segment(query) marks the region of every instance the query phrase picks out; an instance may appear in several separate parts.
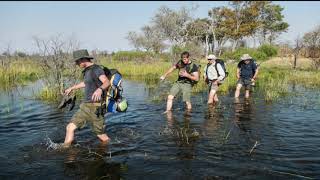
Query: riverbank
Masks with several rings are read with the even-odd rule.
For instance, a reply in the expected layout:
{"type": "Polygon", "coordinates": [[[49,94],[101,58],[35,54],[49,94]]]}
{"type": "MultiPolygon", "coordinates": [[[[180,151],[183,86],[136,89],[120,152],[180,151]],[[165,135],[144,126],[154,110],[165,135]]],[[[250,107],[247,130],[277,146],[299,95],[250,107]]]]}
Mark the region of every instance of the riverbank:
{"type": "MultiPolygon", "coordinates": [[[[259,61],[260,69],[255,89],[259,92],[263,94],[266,101],[273,101],[290,93],[288,87],[289,84],[298,84],[308,88],[320,88],[320,72],[312,67],[312,60],[304,58],[299,58],[297,62],[297,68],[293,70],[293,58],[275,57],[263,62],[259,61]]],[[[111,58],[99,58],[99,63],[111,68],[119,69],[125,79],[135,80],[146,83],[149,88],[154,88],[158,85],[160,80],[159,77],[165,73],[173,64],[172,62],[158,61],[149,62],[123,61],[116,61],[111,58]]],[[[42,78],[41,74],[45,73],[31,60],[29,59],[23,59],[14,62],[7,68],[0,68],[0,81],[2,89],[7,89],[14,84],[23,84],[33,80],[42,78]]],[[[226,65],[229,75],[219,89],[219,94],[226,94],[234,90],[237,82],[236,73],[237,61],[226,61],[226,65]]],[[[193,87],[193,93],[197,93],[207,91],[207,86],[204,81],[203,76],[203,71],[207,62],[204,58],[195,62],[201,65],[200,74],[200,81],[193,87]]],[[[49,100],[57,99],[58,95],[50,87],[46,86],[40,94],[38,98],[45,100],[49,100]]],[[[166,79],[172,83],[177,79],[177,72],[175,71],[168,76],[166,79]]],[[[73,77],[80,77],[79,74],[73,77]]]]}

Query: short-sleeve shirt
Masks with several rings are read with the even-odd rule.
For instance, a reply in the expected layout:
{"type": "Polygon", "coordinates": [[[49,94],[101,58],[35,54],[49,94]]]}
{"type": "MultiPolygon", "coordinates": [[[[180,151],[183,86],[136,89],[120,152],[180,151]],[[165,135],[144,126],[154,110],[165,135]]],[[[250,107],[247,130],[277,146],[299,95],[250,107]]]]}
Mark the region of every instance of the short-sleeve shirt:
{"type": "Polygon", "coordinates": [[[83,70],[84,75],[85,91],[85,102],[92,102],[91,98],[92,98],[93,93],[102,85],[102,83],[99,79],[99,76],[105,74],[103,69],[99,66],[95,64],[88,67],[83,70]]]}
{"type": "Polygon", "coordinates": [[[250,60],[250,63],[247,64],[243,61],[241,61],[239,62],[237,67],[240,69],[240,77],[243,79],[251,79],[254,75],[255,72],[257,68],[256,62],[255,64],[254,60],[250,60]]]}
{"type": "MultiPolygon", "coordinates": [[[[181,60],[175,64],[175,67],[180,70],[179,71],[184,69],[190,74],[196,72],[198,72],[198,66],[192,62],[188,64],[184,64],[181,60]]],[[[181,82],[192,84],[192,80],[186,77],[178,76],[178,80],[176,81],[181,82]]]]}

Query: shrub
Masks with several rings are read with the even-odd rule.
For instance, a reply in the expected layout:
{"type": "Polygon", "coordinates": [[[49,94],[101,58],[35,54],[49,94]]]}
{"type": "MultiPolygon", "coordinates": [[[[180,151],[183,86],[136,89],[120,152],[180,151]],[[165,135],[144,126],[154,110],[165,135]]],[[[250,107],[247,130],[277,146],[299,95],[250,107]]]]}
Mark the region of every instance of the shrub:
{"type": "Polygon", "coordinates": [[[156,54],[151,52],[137,51],[120,51],[116,53],[115,52],[112,56],[112,59],[116,61],[130,61],[141,62],[160,61],[168,61],[170,58],[168,54],[156,54]]]}
{"type": "Polygon", "coordinates": [[[113,56],[113,60],[120,61],[150,61],[154,60],[153,57],[153,53],[140,51],[120,51],[116,53],[115,52],[113,56]]]}
{"type": "Polygon", "coordinates": [[[228,51],[223,53],[222,58],[227,59],[239,60],[242,55],[244,54],[248,54],[252,57],[257,60],[262,60],[262,61],[266,60],[270,57],[276,56],[277,54],[277,47],[270,45],[265,44],[256,49],[250,48],[239,48],[234,51],[235,52],[228,51]]]}
{"type": "Polygon", "coordinates": [[[277,52],[277,47],[271,45],[265,44],[264,44],[260,46],[257,50],[266,54],[268,58],[269,57],[272,57],[277,55],[278,51],[277,52]]]}

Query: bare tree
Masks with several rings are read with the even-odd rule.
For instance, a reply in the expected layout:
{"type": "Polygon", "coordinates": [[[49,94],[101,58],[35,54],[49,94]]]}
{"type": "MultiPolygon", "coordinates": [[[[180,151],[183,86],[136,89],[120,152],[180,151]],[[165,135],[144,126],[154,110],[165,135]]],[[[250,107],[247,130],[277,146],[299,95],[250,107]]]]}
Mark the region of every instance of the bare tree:
{"type": "Polygon", "coordinates": [[[301,39],[299,35],[298,35],[295,40],[295,44],[293,52],[294,52],[294,67],[292,68],[296,69],[297,61],[298,56],[300,51],[303,47],[302,39],[301,39]]]}
{"type": "Polygon", "coordinates": [[[315,29],[305,34],[304,33],[303,40],[306,47],[307,53],[308,54],[307,57],[311,58],[313,62],[314,67],[317,69],[319,69],[320,67],[320,26],[317,26],[315,29]]]}
{"type": "Polygon", "coordinates": [[[61,93],[64,88],[64,82],[65,84],[64,77],[67,69],[71,75],[76,74],[77,68],[74,67],[74,63],[71,55],[74,50],[79,48],[79,42],[72,36],[64,40],[62,34],[58,34],[53,36],[48,39],[42,39],[36,36],[33,37],[34,41],[39,52],[40,61],[39,64],[43,71],[46,72],[46,77],[44,80],[47,86],[51,88],[57,88],[61,93]]]}
{"type": "Polygon", "coordinates": [[[12,58],[11,60],[12,53],[11,42],[8,42],[6,45],[4,52],[2,54],[1,61],[1,65],[4,70],[9,69],[11,62],[12,64],[12,58]]]}

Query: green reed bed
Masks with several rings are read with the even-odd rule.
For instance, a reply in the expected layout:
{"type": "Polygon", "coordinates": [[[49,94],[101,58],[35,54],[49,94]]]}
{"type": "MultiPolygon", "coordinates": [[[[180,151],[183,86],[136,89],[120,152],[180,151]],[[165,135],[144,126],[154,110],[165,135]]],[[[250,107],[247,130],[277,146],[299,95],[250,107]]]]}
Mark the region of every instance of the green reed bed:
{"type": "Polygon", "coordinates": [[[8,89],[13,86],[18,84],[22,85],[27,83],[28,82],[33,81],[37,79],[40,73],[40,68],[37,67],[32,61],[27,59],[23,59],[23,60],[16,61],[6,66],[4,66],[0,67],[0,88],[3,89],[8,89]]]}
{"type": "MultiPolygon", "coordinates": [[[[277,68],[267,65],[262,65],[259,72],[257,81],[256,86],[257,92],[261,93],[264,97],[265,101],[270,102],[274,101],[281,97],[285,96],[289,94],[289,85],[293,83],[299,84],[306,87],[320,87],[320,77],[320,72],[316,71],[302,70],[292,70],[291,67],[283,68],[277,68]]],[[[155,87],[159,85],[159,77],[163,74],[170,68],[172,64],[168,62],[164,62],[160,61],[149,63],[126,62],[104,61],[103,64],[111,68],[117,68],[123,74],[125,78],[139,80],[146,83],[150,87],[155,87]]],[[[225,79],[223,84],[219,88],[219,93],[226,94],[231,91],[235,90],[237,81],[236,76],[237,63],[230,63],[226,65],[228,73],[229,71],[229,76],[225,79]]],[[[200,81],[193,87],[193,93],[197,93],[201,92],[208,91],[207,85],[204,81],[203,75],[204,71],[203,70],[206,64],[201,60],[200,81]]],[[[177,79],[178,72],[174,71],[167,79],[172,83],[177,79]]]]}
{"type": "Polygon", "coordinates": [[[295,70],[287,68],[280,68],[270,67],[266,67],[261,67],[259,74],[258,85],[259,89],[265,97],[265,101],[273,101],[277,99],[286,95],[290,94],[289,90],[289,86],[293,84],[297,84],[302,86],[306,88],[320,88],[320,79],[317,77],[320,77],[320,71],[301,70],[295,70]]]}
{"type": "MultiPolygon", "coordinates": [[[[121,61],[116,61],[104,59],[101,59],[101,64],[108,67],[109,68],[114,68],[119,70],[123,76],[125,78],[135,80],[140,80],[145,82],[150,85],[158,83],[161,75],[163,75],[172,65],[172,63],[159,61],[151,62],[143,62],[125,61],[127,62],[121,61]]],[[[173,73],[167,78],[171,80],[173,78],[173,74],[176,74],[174,73],[173,73]]]]}

